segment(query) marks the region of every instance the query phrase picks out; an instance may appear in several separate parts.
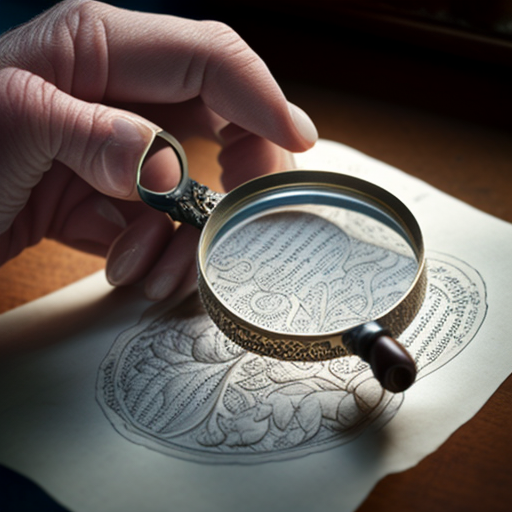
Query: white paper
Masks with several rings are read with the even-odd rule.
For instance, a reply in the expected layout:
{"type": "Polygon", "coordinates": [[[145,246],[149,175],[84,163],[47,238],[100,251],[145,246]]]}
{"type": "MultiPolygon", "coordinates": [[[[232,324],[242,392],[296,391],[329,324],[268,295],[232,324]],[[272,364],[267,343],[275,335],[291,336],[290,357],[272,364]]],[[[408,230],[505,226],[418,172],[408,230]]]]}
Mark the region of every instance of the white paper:
{"type": "Polygon", "coordinates": [[[205,316],[168,315],[165,305],[151,306],[136,289],[111,291],[101,273],[0,317],[2,342],[46,345],[29,353],[5,358],[0,365],[0,461],[36,480],[59,501],[74,511],[156,511],[171,510],[204,511],[305,511],[326,509],[355,510],[382,476],[411,467],[440,446],[458,427],[471,418],[510,373],[512,351],[505,330],[510,294],[511,226],[464,204],[403,173],[340,144],[322,141],[312,150],[296,159],[301,168],[342,171],[377,183],[399,197],[415,214],[424,233],[432,290],[424,311],[436,311],[431,317],[417,318],[400,339],[416,357],[420,372],[418,381],[402,395],[383,394],[356,358],[311,365],[278,362],[238,351],[221,337],[215,336],[205,316]],[[161,367],[165,380],[151,381],[152,364],[161,367]],[[165,400],[160,407],[168,416],[161,418],[154,400],[165,400]],[[168,372],[174,372],[179,378],[171,382],[168,372]],[[164,351],[173,348],[171,357],[164,351]]]}

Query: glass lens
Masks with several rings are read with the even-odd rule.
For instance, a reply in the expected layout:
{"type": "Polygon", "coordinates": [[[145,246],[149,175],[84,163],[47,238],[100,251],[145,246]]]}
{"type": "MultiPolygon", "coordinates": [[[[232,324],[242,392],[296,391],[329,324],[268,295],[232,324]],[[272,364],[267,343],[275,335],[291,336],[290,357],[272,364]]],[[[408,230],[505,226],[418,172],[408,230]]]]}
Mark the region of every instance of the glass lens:
{"type": "Polygon", "coordinates": [[[206,258],[206,279],[219,300],[238,316],[259,327],[276,332],[300,334],[320,334],[340,331],[374,319],[395,306],[408,291],[415,279],[419,266],[415,253],[407,241],[395,230],[371,216],[348,209],[320,204],[301,205],[271,208],[248,217],[224,231],[213,241],[206,258]]]}

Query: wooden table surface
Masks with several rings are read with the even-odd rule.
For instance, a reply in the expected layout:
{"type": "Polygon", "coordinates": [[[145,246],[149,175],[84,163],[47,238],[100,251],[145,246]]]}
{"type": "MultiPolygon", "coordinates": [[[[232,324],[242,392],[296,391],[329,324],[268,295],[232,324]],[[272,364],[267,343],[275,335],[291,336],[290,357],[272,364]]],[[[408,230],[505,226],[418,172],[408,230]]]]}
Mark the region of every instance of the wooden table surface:
{"type": "MultiPolygon", "coordinates": [[[[322,137],[342,142],[418,177],[446,192],[506,221],[512,222],[512,135],[507,129],[433,111],[332,88],[289,82],[283,86],[290,99],[304,108],[315,121],[322,137]]],[[[478,414],[451,436],[439,450],[427,457],[416,468],[386,477],[378,484],[360,508],[358,512],[396,511],[510,511],[512,505],[512,377],[509,377],[478,414]]],[[[102,259],[77,252],[52,241],[45,240],[0,268],[0,313],[60,288],[104,267],[102,259]]],[[[215,160],[216,148],[210,143],[196,141],[188,146],[193,175],[212,183],[216,182],[219,170],[215,160]]],[[[467,234],[471,237],[471,225],[467,234]]]]}

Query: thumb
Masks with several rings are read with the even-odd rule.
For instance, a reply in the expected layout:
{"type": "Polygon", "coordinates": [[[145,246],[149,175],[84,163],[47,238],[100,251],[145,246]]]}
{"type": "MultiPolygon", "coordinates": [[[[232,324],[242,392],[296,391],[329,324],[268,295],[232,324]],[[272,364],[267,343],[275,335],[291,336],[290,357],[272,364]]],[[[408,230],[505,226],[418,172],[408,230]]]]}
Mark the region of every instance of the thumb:
{"type": "Polygon", "coordinates": [[[157,127],[135,115],[98,104],[87,103],[68,95],[40,77],[23,70],[7,68],[0,71],[0,233],[6,231],[28,200],[32,189],[51,168],[55,159],[69,167],[94,188],[107,195],[118,198],[135,199],[136,170],[141,156],[152,141],[157,127]]]}

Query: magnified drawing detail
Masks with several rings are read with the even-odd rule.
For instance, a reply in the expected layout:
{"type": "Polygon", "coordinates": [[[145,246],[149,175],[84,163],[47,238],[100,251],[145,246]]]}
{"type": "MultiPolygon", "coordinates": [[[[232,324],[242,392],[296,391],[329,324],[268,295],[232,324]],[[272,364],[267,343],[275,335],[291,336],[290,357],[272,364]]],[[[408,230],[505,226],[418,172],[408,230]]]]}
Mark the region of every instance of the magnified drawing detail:
{"type": "MultiPolygon", "coordinates": [[[[405,396],[384,391],[374,378],[368,366],[355,356],[313,363],[280,361],[246,352],[226,338],[199,308],[190,313],[175,311],[149,317],[119,336],[99,369],[97,384],[97,399],[107,417],[120,434],[130,440],[166,454],[197,461],[251,463],[295,457],[347,443],[367,429],[381,427],[397,413],[405,396]]],[[[465,347],[478,331],[486,312],[485,286],[479,274],[465,263],[447,256],[435,254],[428,258],[428,283],[427,295],[418,315],[399,339],[416,359],[420,378],[445,364],[465,347]]]]}
{"type": "Polygon", "coordinates": [[[399,301],[409,288],[416,275],[418,264],[411,250],[394,231],[375,220],[364,216],[365,222],[357,223],[357,213],[331,207],[323,207],[323,215],[318,214],[320,208],[316,206],[314,214],[307,211],[280,211],[257,218],[232,231],[219,240],[211,251],[207,262],[206,273],[208,282],[222,302],[242,318],[257,326],[284,333],[321,333],[339,331],[378,317],[399,301]],[[357,230],[357,236],[351,235],[344,226],[357,230]],[[350,222],[345,221],[350,214],[350,222]]]}

